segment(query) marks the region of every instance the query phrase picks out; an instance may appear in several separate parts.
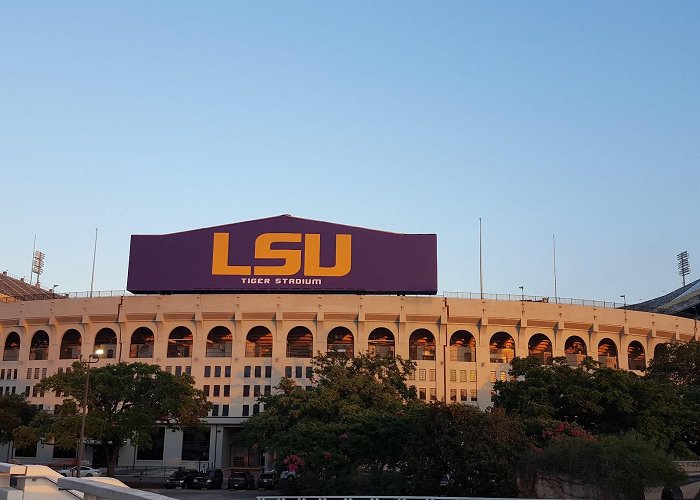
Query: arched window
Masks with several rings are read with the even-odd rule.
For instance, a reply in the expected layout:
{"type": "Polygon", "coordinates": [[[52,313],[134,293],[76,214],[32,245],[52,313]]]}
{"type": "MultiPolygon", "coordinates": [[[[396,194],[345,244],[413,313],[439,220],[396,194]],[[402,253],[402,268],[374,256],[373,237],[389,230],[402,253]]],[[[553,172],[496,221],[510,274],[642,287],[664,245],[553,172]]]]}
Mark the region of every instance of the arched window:
{"type": "Polygon", "coordinates": [[[666,343],[658,343],[654,348],[654,357],[665,355],[667,352],[667,347],[666,343]]]}
{"type": "Polygon", "coordinates": [[[63,335],[60,348],[60,359],[79,359],[81,352],[81,335],[76,329],[69,329],[63,335]]]}
{"type": "Polygon", "coordinates": [[[130,349],[130,358],[153,358],[154,334],[150,329],[146,327],[138,327],[131,336],[130,349]]]}
{"type": "Polygon", "coordinates": [[[10,332],[7,337],[4,348],[3,361],[18,361],[19,357],[19,353],[20,347],[21,342],[18,333],[14,332],[10,332]]]}
{"type": "Polygon", "coordinates": [[[336,327],[329,332],[327,340],[327,351],[346,355],[348,357],[354,357],[354,337],[352,333],[348,328],[342,327],[336,327]]]}
{"type": "Polygon", "coordinates": [[[489,344],[490,356],[490,363],[510,363],[514,356],[514,340],[512,336],[505,332],[498,332],[493,335],[489,344]]]}
{"type": "Polygon", "coordinates": [[[49,338],[48,333],[42,330],[38,330],[38,331],[34,333],[30,346],[30,360],[48,360],[49,338]]]}
{"type": "Polygon", "coordinates": [[[630,370],[635,370],[642,371],[646,369],[645,350],[641,343],[637,341],[632,341],[628,347],[628,365],[630,370]]]}
{"type": "Polygon", "coordinates": [[[103,328],[96,334],[94,350],[102,349],[103,351],[102,358],[115,358],[117,346],[117,334],[110,328],[103,328]]]}
{"type": "Polygon", "coordinates": [[[601,367],[616,368],[618,367],[617,356],[617,350],[616,345],[611,339],[605,338],[599,342],[598,349],[598,360],[601,365],[601,367]]]}
{"type": "Polygon", "coordinates": [[[268,358],[272,357],[273,341],[273,336],[269,329],[262,326],[256,326],[249,331],[246,338],[246,346],[245,357],[255,357],[268,358]]]}
{"type": "Polygon", "coordinates": [[[565,343],[565,355],[567,359],[567,364],[570,366],[578,366],[587,354],[587,350],[585,342],[583,339],[577,336],[570,336],[565,343]]]}
{"type": "Polygon", "coordinates": [[[538,333],[531,337],[528,343],[528,357],[534,357],[543,365],[552,365],[552,344],[548,337],[544,334],[538,333]]]}
{"type": "Polygon", "coordinates": [[[171,331],[168,341],[167,356],[169,358],[186,358],[191,357],[191,353],[193,341],[193,337],[191,332],[187,327],[179,326],[171,331]]]}
{"type": "Polygon", "coordinates": [[[409,360],[435,360],[435,339],[433,333],[426,329],[418,329],[413,332],[409,338],[409,360]]]}
{"type": "Polygon", "coordinates": [[[223,326],[215,326],[208,334],[207,338],[206,357],[231,357],[232,353],[232,334],[230,330],[223,326]]]}
{"type": "Polygon", "coordinates": [[[464,330],[460,330],[453,333],[450,339],[450,361],[457,361],[476,362],[476,342],[474,336],[469,332],[464,330]]]}
{"type": "Polygon", "coordinates": [[[385,327],[380,327],[373,330],[368,337],[368,353],[372,355],[383,356],[394,356],[395,350],[395,342],[393,333],[385,327]]]}
{"type": "Polygon", "coordinates": [[[298,326],[289,331],[287,338],[287,358],[311,358],[313,355],[313,336],[311,332],[308,328],[302,326],[298,326]]]}

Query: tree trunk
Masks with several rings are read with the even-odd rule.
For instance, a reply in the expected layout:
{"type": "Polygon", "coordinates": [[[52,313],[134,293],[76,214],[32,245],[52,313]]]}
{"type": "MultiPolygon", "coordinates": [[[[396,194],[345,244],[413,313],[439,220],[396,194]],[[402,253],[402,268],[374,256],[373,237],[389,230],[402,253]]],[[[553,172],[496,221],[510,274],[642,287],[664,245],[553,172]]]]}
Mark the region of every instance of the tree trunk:
{"type": "Polygon", "coordinates": [[[118,444],[112,443],[102,443],[105,450],[105,455],[107,463],[107,476],[114,477],[120,450],[122,446],[121,442],[118,444]]]}

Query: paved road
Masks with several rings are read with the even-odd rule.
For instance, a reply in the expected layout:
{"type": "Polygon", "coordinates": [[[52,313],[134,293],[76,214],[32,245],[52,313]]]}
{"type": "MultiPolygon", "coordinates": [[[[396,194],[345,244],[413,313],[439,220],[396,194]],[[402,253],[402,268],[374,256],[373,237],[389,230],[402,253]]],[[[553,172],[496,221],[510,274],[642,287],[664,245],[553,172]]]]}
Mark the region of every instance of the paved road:
{"type": "Polygon", "coordinates": [[[232,500],[252,500],[259,496],[274,496],[278,494],[278,491],[268,490],[228,490],[224,488],[217,490],[213,490],[171,489],[157,488],[159,489],[143,488],[145,491],[149,491],[180,500],[219,500],[223,499],[232,500]]]}

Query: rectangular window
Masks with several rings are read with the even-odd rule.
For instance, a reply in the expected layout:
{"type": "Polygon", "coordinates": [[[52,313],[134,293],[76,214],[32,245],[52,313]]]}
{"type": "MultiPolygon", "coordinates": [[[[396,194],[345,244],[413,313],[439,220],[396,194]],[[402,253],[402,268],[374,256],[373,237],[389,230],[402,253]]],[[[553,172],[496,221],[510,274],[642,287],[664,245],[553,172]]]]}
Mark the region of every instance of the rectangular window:
{"type": "Polygon", "coordinates": [[[250,385],[244,385],[243,388],[243,397],[249,397],[250,395],[250,385]]]}
{"type": "Polygon", "coordinates": [[[59,367],[57,371],[58,374],[62,374],[64,370],[63,371],[63,367],[59,367]]]}
{"type": "Polygon", "coordinates": [[[425,381],[426,379],[426,370],[424,369],[420,369],[419,372],[419,380],[421,381],[425,381]]]}
{"type": "Polygon", "coordinates": [[[429,380],[431,381],[435,381],[436,379],[436,370],[434,369],[430,369],[429,372],[429,380]]]}
{"type": "Polygon", "coordinates": [[[30,391],[30,386],[25,386],[25,391],[24,393],[25,397],[29,397],[30,391]]]}
{"type": "Polygon", "coordinates": [[[204,369],[204,376],[205,378],[209,378],[211,375],[211,366],[205,366],[204,369]]]}
{"type": "Polygon", "coordinates": [[[13,370],[14,379],[17,379],[18,377],[18,370],[16,369],[13,370]]]}
{"type": "Polygon", "coordinates": [[[426,400],[426,389],[424,388],[419,388],[419,398],[422,400],[426,400]]]}
{"type": "Polygon", "coordinates": [[[456,402],[457,400],[457,390],[455,389],[450,389],[450,401],[452,402],[456,402]]]}
{"type": "Polygon", "coordinates": [[[271,393],[271,385],[265,385],[264,388],[264,394],[266,395],[270,395],[271,393]]]}
{"type": "MultiPolygon", "coordinates": [[[[5,377],[5,369],[0,369],[0,379],[4,379],[5,377]]],[[[9,369],[8,372],[9,374],[9,369]]]]}
{"type": "Polygon", "coordinates": [[[477,390],[475,389],[471,389],[470,392],[470,400],[473,401],[477,401],[477,390]]]}
{"type": "Polygon", "coordinates": [[[203,387],[203,391],[207,397],[209,397],[210,391],[210,386],[208,385],[204,385],[203,387]]]}
{"type": "Polygon", "coordinates": [[[191,366],[186,366],[185,368],[185,372],[187,375],[191,375],[191,366]]]}
{"type": "Polygon", "coordinates": [[[249,416],[249,405],[243,405],[242,408],[242,416],[245,417],[249,416]]]}
{"type": "Polygon", "coordinates": [[[28,368],[27,371],[27,377],[26,377],[28,380],[32,378],[32,368],[28,368]]]}
{"type": "Polygon", "coordinates": [[[415,371],[412,371],[408,376],[408,380],[410,380],[414,381],[416,377],[415,375],[415,371]]]}
{"type": "Polygon", "coordinates": [[[460,401],[466,401],[468,400],[467,393],[467,389],[460,389],[460,401]]]}
{"type": "Polygon", "coordinates": [[[256,378],[260,378],[262,375],[261,376],[262,370],[261,372],[262,368],[261,366],[255,366],[255,376],[256,378]]]}
{"type": "Polygon", "coordinates": [[[496,371],[490,371],[490,381],[491,383],[495,383],[496,381],[496,371]]]}
{"type": "Polygon", "coordinates": [[[34,379],[39,379],[40,370],[39,368],[35,368],[34,371],[34,379]]]}
{"type": "Polygon", "coordinates": [[[211,416],[213,417],[217,417],[219,413],[219,405],[213,405],[211,409],[211,416]]]}
{"type": "Polygon", "coordinates": [[[430,401],[437,401],[437,389],[435,388],[430,388],[430,401]]]}
{"type": "Polygon", "coordinates": [[[272,367],[270,366],[265,366],[265,378],[271,378],[272,376],[272,367]]]}
{"type": "Polygon", "coordinates": [[[16,387],[14,386],[12,386],[11,393],[12,394],[14,395],[16,392],[16,387]]]}
{"type": "Polygon", "coordinates": [[[259,404],[254,404],[253,407],[253,415],[255,415],[259,414],[259,410],[260,410],[259,404]]]}
{"type": "Polygon", "coordinates": [[[222,405],[222,416],[224,417],[228,417],[229,415],[229,405],[222,405]]]}
{"type": "Polygon", "coordinates": [[[251,372],[251,367],[249,366],[245,366],[244,369],[244,378],[250,378],[251,372]]]}
{"type": "Polygon", "coordinates": [[[285,377],[287,378],[291,378],[292,376],[292,367],[290,366],[285,366],[285,377]]]}
{"type": "Polygon", "coordinates": [[[226,366],[224,372],[224,376],[227,377],[231,377],[231,366],[226,366]]]}
{"type": "Polygon", "coordinates": [[[259,385],[254,385],[253,390],[253,396],[256,397],[260,397],[261,391],[260,393],[261,386],[259,385]]]}
{"type": "Polygon", "coordinates": [[[177,376],[181,376],[182,374],[182,366],[176,366],[175,369],[175,375],[177,376]]]}
{"type": "Polygon", "coordinates": [[[219,386],[218,384],[213,386],[213,396],[216,397],[220,396],[220,384],[219,386]]]}
{"type": "Polygon", "coordinates": [[[223,386],[223,396],[226,397],[230,397],[230,390],[231,386],[227,384],[223,386]]]}
{"type": "Polygon", "coordinates": [[[34,386],[32,389],[32,395],[33,397],[37,397],[38,395],[38,390],[37,386],[34,386]]]}
{"type": "Polygon", "coordinates": [[[507,381],[507,372],[505,371],[501,371],[500,374],[500,381],[505,382],[507,381]]]}
{"type": "Polygon", "coordinates": [[[309,366],[307,367],[306,368],[306,377],[307,379],[311,379],[313,376],[313,367],[309,366]]]}
{"type": "Polygon", "coordinates": [[[460,382],[466,382],[467,380],[467,371],[465,370],[460,370],[460,382]]]}
{"type": "Polygon", "coordinates": [[[477,380],[477,371],[475,370],[471,370],[470,373],[470,382],[476,382],[477,380]]]}
{"type": "Polygon", "coordinates": [[[165,369],[166,372],[170,374],[172,373],[172,366],[166,366],[165,369]]]}
{"type": "Polygon", "coordinates": [[[42,372],[41,377],[43,379],[47,378],[47,368],[42,368],[42,372]]]}
{"type": "Polygon", "coordinates": [[[214,369],[214,376],[217,377],[221,377],[221,366],[215,366],[214,369]]]}
{"type": "Polygon", "coordinates": [[[302,366],[296,366],[295,369],[295,378],[302,378],[303,368],[302,366]]]}
{"type": "Polygon", "coordinates": [[[456,382],[457,378],[457,374],[456,370],[450,370],[449,376],[451,382],[456,382]]]}

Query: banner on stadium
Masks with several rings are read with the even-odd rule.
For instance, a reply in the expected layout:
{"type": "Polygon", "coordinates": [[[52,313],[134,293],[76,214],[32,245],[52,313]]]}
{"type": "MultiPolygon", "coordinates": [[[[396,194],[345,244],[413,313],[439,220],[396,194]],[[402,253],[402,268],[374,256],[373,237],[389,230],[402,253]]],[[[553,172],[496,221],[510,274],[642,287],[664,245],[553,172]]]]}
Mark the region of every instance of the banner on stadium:
{"type": "Polygon", "coordinates": [[[399,234],[300,218],[284,215],[275,217],[164,235],[132,235],[131,240],[127,289],[133,293],[260,292],[367,293],[437,294],[437,239],[435,234],[399,234]]]}

